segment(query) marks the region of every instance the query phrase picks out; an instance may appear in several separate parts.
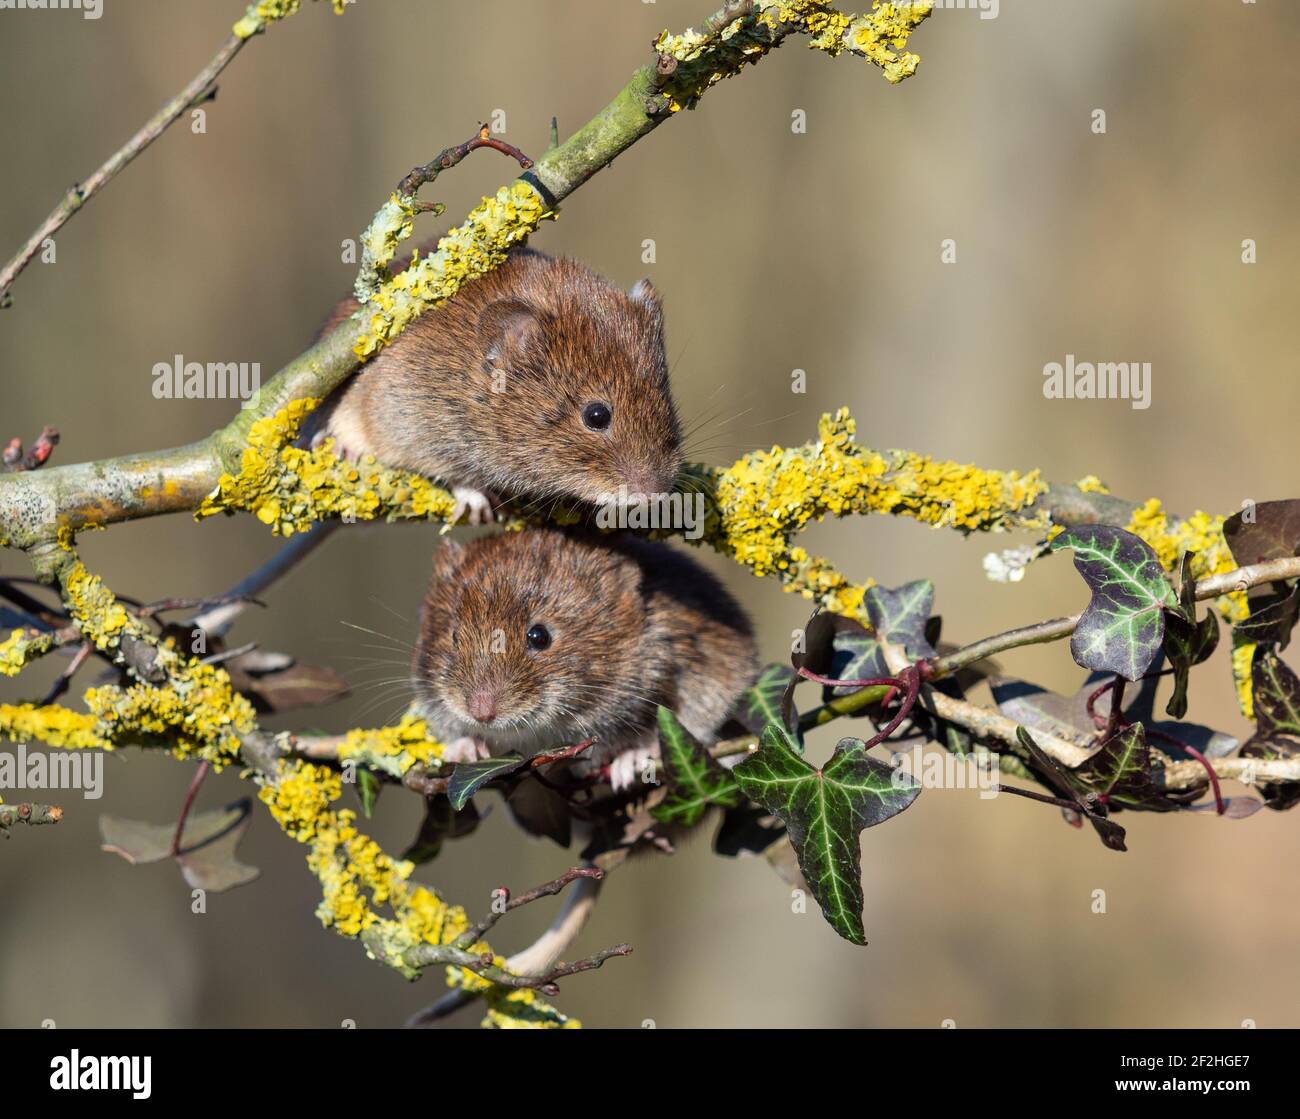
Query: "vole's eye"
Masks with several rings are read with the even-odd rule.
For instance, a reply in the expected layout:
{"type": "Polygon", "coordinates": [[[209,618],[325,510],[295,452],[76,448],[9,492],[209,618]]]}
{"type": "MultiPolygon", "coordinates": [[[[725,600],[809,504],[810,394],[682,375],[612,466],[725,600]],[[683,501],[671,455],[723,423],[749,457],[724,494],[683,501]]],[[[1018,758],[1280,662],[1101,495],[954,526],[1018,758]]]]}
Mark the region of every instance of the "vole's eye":
{"type": "Polygon", "coordinates": [[[550,632],[545,625],[533,624],[528,630],[526,636],[527,643],[529,648],[536,651],[544,650],[550,646],[552,638],[550,632]]]}
{"type": "Polygon", "coordinates": [[[612,413],[610,407],[603,402],[594,401],[585,405],[581,414],[582,421],[586,427],[592,430],[601,431],[605,430],[609,427],[612,420],[612,413]]]}

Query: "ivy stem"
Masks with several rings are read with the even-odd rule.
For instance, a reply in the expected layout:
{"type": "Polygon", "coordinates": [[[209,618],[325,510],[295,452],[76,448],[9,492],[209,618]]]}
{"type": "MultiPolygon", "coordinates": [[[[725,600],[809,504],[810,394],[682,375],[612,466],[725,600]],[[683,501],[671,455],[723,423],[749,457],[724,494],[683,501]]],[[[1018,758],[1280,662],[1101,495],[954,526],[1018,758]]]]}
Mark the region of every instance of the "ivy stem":
{"type": "Polygon", "coordinates": [[[181,853],[183,831],[199,789],[209,769],[209,763],[206,759],[200,762],[188,789],[178,818],[170,853],[172,858],[178,857],[181,853]]]}

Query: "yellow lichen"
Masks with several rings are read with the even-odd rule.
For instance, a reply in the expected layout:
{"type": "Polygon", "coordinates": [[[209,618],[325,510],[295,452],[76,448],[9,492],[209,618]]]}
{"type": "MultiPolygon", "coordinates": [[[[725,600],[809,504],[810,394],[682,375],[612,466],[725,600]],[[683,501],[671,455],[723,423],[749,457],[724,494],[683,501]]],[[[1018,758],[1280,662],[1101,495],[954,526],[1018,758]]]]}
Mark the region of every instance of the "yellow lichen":
{"type": "MultiPolygon", "coordinates": [[[[1152,498],[1136,509],[1126,528],[1141,538],[1152,547],[1163,567],[1171,572],[1177,570],[1184,552],[1192,552],[1191,574],[1197,579],[1234,570],[1237,566],[1222,531],[1225,518],[1198,511],[1172,525],[1159,499],[1152,498]]],[[[1219,597],[1216,604],[1226,619],[1233,623],[1244,620],[1248,613],[1244,591],[1219,597]]]]}
{"type": "MultiPolygon", "coordinates": [[[[239,39],[246,39],[263,32],[273,23],[283,19],[297,12],[301,6],[301,0],[260,0],[248,6],[244,15],[233,27],[233,32],[239,39]]],[[[331,6],[336,14],[342,14],[350,0],[331,0],[331,6]]]]}
{"type": "Polygon", "coordinates": [[[0,738],[20,742],[40,742],[55,748],[111,748],[112,744],[98,733],[96,716],[80,713],[60,705],[0,704],[0,738]]]}
{"type": "Polygon", "coordinates": [[[775,574],[787,588],[841,612],[860,615],[864,586],[850,583],[830,563],[791,543],[809,522],[828,516],[883,514],[911,517],[932,526],[953,528],[963,532],[996,531],[1024,525],[1026,518],[1016,517],[1047,488],[1035,470],[1025,475],[939,461],[908,451],[875,452],[854,442],[856,426],[846,409],[821,417],[818,440],[802,446],[751,452],[723,471],[695,467],[689,483],[712,489],[713,503],[702,539],[760,575],[775,574]]]}
{"type": "Polygon", "coordinates": [[[920,57],[904,50],[912,30],[931,14],[930,0],[907,4],[874,1],[872,10],[861,16],[848,15],[822,0],[760,0],[754,14],[735,20],[722,33],[714,35],[692,30],[678,36],[663,30],[653,44],[658,53],[676,58],[678,66],[662,90],[670,112],[692,107],[709,87],[740,72],[746,65],[756,62],[793,32],[809,36],[809,46],[835,57],[846,51],[864,58],[880,68],[889,82],[896,83],[914,74],[920,57]]]}
{"type": "Polygon", "coordinates": [[[1080,479],[1075,484],[1076,488],[1085,493],[1095,493],[1106,495],[1110,493],[1109,488],[1095,475],[1088,475],[1080,479]]]}
{"type": "MultiPolygon", "coordinates": [[[[342,793],[341,775],[325,766],[297,759],[283,763],[275,779],[266,780],[258,794],[286,834],[309,847],[307,864],[322,885],[322,898],[316,914],[324,925],[349,938],[362,937],[370,955],[405,970],[404,954],[420,945],[450,945],[471,927],[463,908],[446,903],[427,887],[409,882],[414,864],[388,856],[376,841],[358,831],[354,811],[332,807],[342,793]]],[[[547,1026],[560,1027],[575,1024],[531,992],[507,991],[462,968],[449,968],[448,982],[483,993],[488,1004],[487,1024],[499,1027],[547,1026]]],[[[478,955],[492,952],[487,945],[479,941],[470,947],[478,955]]],[[[408,736],[414,734],[419,721],[403,720],[408,736]]],[[[505,966],[503,957],[493,956],[496,966],[505,966]]]]}
{"type": "Polygon", "coordinates": [[[340,762],[354,762],[401,777],[415,764],[429,765],[438,763],[445,749],[444,745],[427,736],[424,720],[408,712],[404,714],[396,726],[374,729],[349,731],[337,750],[340,762]]]}
{"type": "Polygon", "coordinates": [[[504,261],[509,250],[527,239],[543,220],[554,217],[536,189],[526,182],[516,181],[480,203],[460,226],[447,233],[428,257],[414,260],[404,271],[376,287],[365,306],[365,326],[354,347],[357,356],[367,360],[399,335],[416,316],[454,294],[466,281],[483,275],[504,261]]]}
{"type": "Polygon", "coordinates": [[[423,477],[379,466],[369,457],[357,465],[335,457],[329,440],[313,451],[293,446],[304,420],[319,402],[309,398],[292,402],[275,414],[252,424],[238,475],[222,474],[215,489],[201,504],[195,515],[198,520],[220,512],[249,511],[280,536],[307,531],[317,521],[334,517],[348,521],[416,519],[449,519],[456,505],[453,497],[423,477]]]}
{"type": "Polygon", "coordinates": [[[1244,717],[1248,719],[1254,720],[1253,699],[1253,678],[1252,669],[1255,652],[1257,647],[1256,643],[1243,643],[1233,648],[1231,659],[1233,680],[1240,708],[1244,717]]]}
{"type": "Polygon", "coordinates": [[[51,634],[29,629],[14,629],[8,638],[0,643],[0,674],[11,676],[17,675],[27,664],[48,652],[53,647],[53,638],[51,634]]]}

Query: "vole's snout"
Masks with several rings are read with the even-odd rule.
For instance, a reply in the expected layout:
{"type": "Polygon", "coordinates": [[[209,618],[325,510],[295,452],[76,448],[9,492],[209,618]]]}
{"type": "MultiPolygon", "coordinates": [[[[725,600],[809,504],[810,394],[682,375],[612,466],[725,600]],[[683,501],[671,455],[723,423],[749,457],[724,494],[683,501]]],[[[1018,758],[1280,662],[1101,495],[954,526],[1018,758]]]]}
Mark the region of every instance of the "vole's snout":
{"type": "Polygon", "coordinates": [[[472,718],[483,724],[490,724],[497,718],[499,703],[499,699],[495,692],[488,689],[480,689],[473,692],[468,698],[467,709],[472,718]]]}

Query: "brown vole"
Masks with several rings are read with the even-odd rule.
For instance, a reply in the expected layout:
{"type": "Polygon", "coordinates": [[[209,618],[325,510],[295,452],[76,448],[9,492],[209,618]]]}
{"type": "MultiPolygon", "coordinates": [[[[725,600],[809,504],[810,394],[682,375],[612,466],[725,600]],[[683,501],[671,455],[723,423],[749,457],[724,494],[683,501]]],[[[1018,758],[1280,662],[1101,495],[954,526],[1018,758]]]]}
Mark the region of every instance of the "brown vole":
{"type": "Polygon", "coordinates": [[[658,756],[656,705],[671,707],[686,729],[707,743],[756,673],[755,644],[749,619],[720,583],[695,561],[666,544],[632,537],[531,529],[479,539],[468,544],[445,542],[435,555],[432,583],[423,607],[413,667],[417,704],[435,735],[454,746],[456,757],[553,748],[596,736],[593,762],[610,765],[611,782],[617,789],[631,784],[647,758],[658,756]]]}
{"type": "MultiPolygon", "coordinates": [[[[452,299],[420,317],[329,400],[313,442],[332,436],[340,453],[353,459],[371,453],[378,462],[436,478],[451,487],[474,521],[488,520],[495,495],[546,499],[566,497],[597,503],[625,485],[630,493],[668,493],[681,463],[681,431],[668,380],[661,299],[646,279],[626,293],[577,262],[519,248],[497,269],[466,284],[452,299]]],[[[350,298],[336,308],[327,330],[358,310],[350,298]]]]}

